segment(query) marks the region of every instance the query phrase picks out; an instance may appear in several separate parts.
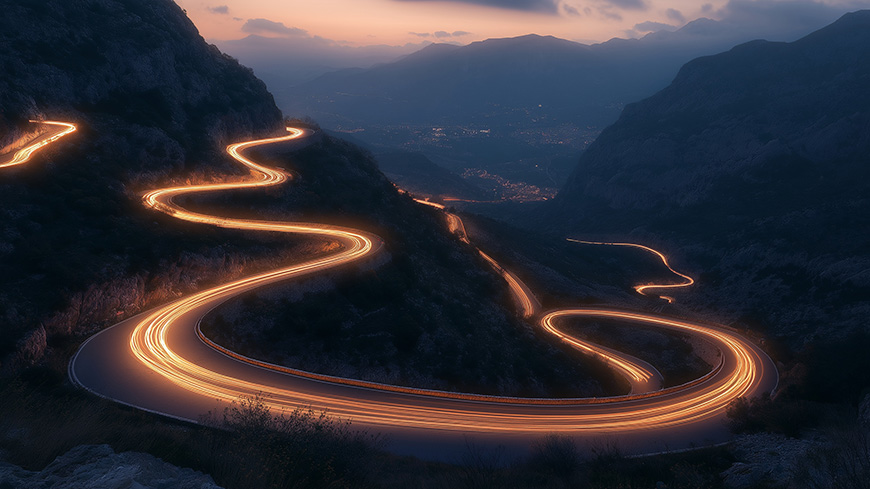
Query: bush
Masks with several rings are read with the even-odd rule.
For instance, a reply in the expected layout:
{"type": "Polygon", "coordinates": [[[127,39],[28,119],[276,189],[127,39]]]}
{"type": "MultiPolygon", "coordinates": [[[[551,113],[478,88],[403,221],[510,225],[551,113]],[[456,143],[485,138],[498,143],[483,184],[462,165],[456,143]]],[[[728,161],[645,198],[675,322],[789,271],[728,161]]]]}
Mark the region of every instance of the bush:
{"type": "Polygon", "coordinates": [[[753,433],[762,432],[779,433],[792,437],[798,437],[803,430],[817,425],[822,414],[819,406],[807,401],[782,399],[772,400],[766,392],[760,397],[749,399],[742,397],[734,400],[727,409],[728,424],[733,433],[753,433]]]}
{"type": "Polygon", "coordinates": [[[540,473],[552,476],[564,482],[566,486],[570,486],[570,481],[574,479],[578,473],[581,462],[580,454],[575,442],[570,438],[556,434],[550,434],[533,446],[533,452],[529,462],[533,469],[540,473]]]}
{"type": "Polygon", "coordinates": [[[330,417],[325,411],[318,413],[311,409],[298,408],[288,413],[273,414],[261,396],[250,397],[242,396],[219,416],[213,411],[202,419],[204,424],[226,430],[211,432],[212,446],[217,447],[213,471],[217,479],[239,486],[270,488],[299,487],[365,487],[369,485],[367,479],[372,468],[375,448],[381,441],[379,437],[350,429],[350,423],[330,417]],[[225,447],[233,447],[229,453],[225,451],[225,447]]]}

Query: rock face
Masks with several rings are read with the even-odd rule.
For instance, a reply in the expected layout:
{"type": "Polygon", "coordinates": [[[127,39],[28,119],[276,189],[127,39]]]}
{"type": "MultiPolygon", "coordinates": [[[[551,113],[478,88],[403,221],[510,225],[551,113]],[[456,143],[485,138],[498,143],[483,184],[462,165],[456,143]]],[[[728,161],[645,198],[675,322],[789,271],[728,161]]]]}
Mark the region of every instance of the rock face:
{"type": "Polygon", "coordinates": [[[210,476],[188,469],[183,469],[167,463],[148,454],[131,452],[117,454],[107,445],[81,445],[60,456],[40,472],[32,472],[13,465],[0,462],[0,486],[14,489],[32,487],[59,489],[126,489],[130,488],[147,489],[219,489],[210,476]]]}
{"type": "Polygon", "coordinates": [[[17,119],[80,113],[104,113],[149,127],[158,127],[172,135],[184,135],[200,142],[238,132],[272,127],[280,115],[264,85],[253,77],[251,71],[204,42],[184,12],[171,0],[143,2],[128,0],[91,0],[32,2],[14,0],[4,5],[4,14],[0,22],[0,37],[4,46],[0,59],[5,75],[0,83],[0,105],[3,109],[3,117],[17,119]]]}
{"type": "Polygon", "coordinates": [[[157,224],[153,215],[143,220],[138,193],[195,167],[206,169],[229,164],[222,154],[226,142],[280,130],[281,114],[263,83],[248,70],[204,41],[179,6],[170,0],[51,0],[37,3],[13,0],[4,2],[0,25],[0,142],[4,151],[14,151],[16,139],[40,130],[27,119],[57,119],[76,123],[80,130],[44,150],[29,164],[0,172],[0,361],[5,368],[36,363],[57,334],[80,334],[140,310],[149,300],[172,297],[197,286],[199,279],[211,280],[236,273],[245,260],[214,237],[181,243],[182,233],[157,224]],[[191,267],[208,270],[212,277],[190,277],[191,267]],[[184,255],[179,252],[185,249],[197,250],[184,255]]]}
{"type": "Polygon", "coordinates": [[[669,243],[672,256],[701,273],[698,287],[689,294],[705,304],[718,304],[733,319],[741,318],[797,343],[813,335],[861,329],[870,307],[870,183],[870,52],[870,10],[847,14],[833,24],[793,43],[749,42],[722,54],[697,59],[685,65],[671,85],[649,99],[626,107],[618,122],[606,129],[584,155],[564,190],[544,212],[552,228],[575,233],[604,233],[624,237],[632,233],[642,240],[669,243]]]}

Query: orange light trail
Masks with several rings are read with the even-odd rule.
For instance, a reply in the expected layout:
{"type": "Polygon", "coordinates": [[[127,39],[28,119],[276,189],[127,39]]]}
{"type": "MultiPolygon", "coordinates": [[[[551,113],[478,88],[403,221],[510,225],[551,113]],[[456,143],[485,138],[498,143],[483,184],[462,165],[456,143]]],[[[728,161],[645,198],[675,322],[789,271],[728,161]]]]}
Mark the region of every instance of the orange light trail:
{"type": "Polygon", "coordinates": [[[499,272],[508,284],[514,296],[519,302],[521,313],[524,318],[531,318],[537,311],[536,301],[521,281],[511,272],[505,269],[492,258],[482,251],[478,250],[480,255],[498,272],[499,272]]]}
{"type": "MultiPolygon", "coordinates": [[[[377,236],[361,231],[322,224],[248,220],[194,213],[177,205],[172,199],[183,194],[272,186],[288,181],[288,174],[261,166],[241,154],[248,148],[300,138],[304,132],[290,127],[288,136],[234,144],[227,148],[228,153],[251,171],[251,179],[241,182],[172,187],[149,192],[143,197],[146,205],[179,219],[227,228],[303,234],[334,238],[345,244],[341,250],[330,255],[217,286],[158,308],[136,323],[128,343],[133,355],[141,364],[173,384],[208,398],[230,403],[243,395],[263,395],[266,405],[278,411],[303,406],[328,410],[332,415],[370,425],[438,430],[504,433],[626,433],[681,426],[722,415],[728,404],[737,397],[751,394],[761,388],[765,374],[763,353],[736,334],[710,326],[645,314],[605,309],[567,309],[550,312],[541,317],[541,327],[577,348],[607,358],[608,362],[628,377],[647,382],[652,374],[643,366],[632,362],[623,354],[582,342],[559,331],[553,323],[565,316],[609,317],[677,330],[706,339],[718,347],[723,360],[712,372],[690,383],[658,391],[598,399],[530,399],[487,396],[391,386],[314,374],[272,365],[238,355],[213,343],[209,346],[236,360],[231,369],[218,371],[176,352],[177,332],[185,328],[197,329],[200,318],[224,301],[255,288],[351,263],[377,252],[383,244],[377,236]],[[283,373],[281,380],[262,381],[251,373],[261,369],[283,373]],[[286,387],[301,378],[317,381],[304,388],[286,387]]],[[[534,316],[535,303],[527,286],[482,251],[480,255],[502,274],[517,297],[522,298],[521,309],[534,316]]],[[[461,220],[456,215],[451,228],[465,230],[461,220]]],[[[423,201],[427,205],[443,209],[441,204],[423,201]]]]}
{"type": "MultiPolygon", "coordinates": [[[[525,318],[529,318],[533,316],[538,312],[540,305],[529,288],[514,274],[508,270],[502,267],[499,263],[486,253],[478,249],[480,256],[495,270],[503,277],[508,284],[510,289],[520,308],[521,315],[525,318]]],[[[463,243],[470,244],[470,241],[462,219],[458,216],[452,213],[446,211],[446,207],[442,204],[421,199],[413,199],[418,203],[439,209],[443,211],[447,218],[448,226],[449,231],[457,236],[463,243]]]]}
{"type": "MultiPolygon", "coordinates": [[[[566,240],[582,244],[597,245],[620,246],[639,248],[656,255],[670,271],[684,279],[684,282],[676,284],[647,284],[634,286],[635,291],[643,295],[648,295],[646,291],[652,289],[662,289],[687,287],[693,285],[695,282],[693,278],[678,271],[671,267],[666,256],[662,253],[652,248],[640,244],[616,242],[601,242],[585,241],[569,238],[566,240]]],[[[669,296],[659,295],[659,297],[671,303],[675,302],[674,298],[669,296]]]]}
{"type": "Polygon", "coordinates": [[[45,135],[39,137],[31,144],[19,150],[15,153],[10,161],[4,163],[0,163],[0,168],[5,168],[23,164],[29,161],[34,153],[48,145],[73,132],[77,129],[75,125],[70,123],[53,121],[40,121],[32,120],[28,122],[56,126],[57,129],[45,135]]]}
{"type": "MultiPolygon", "coordinates": [[[[560,331],[553,325],[551,320],[546,317],[539,322],[545,331],[555,336],[572,347],[582,352],[599,358],[617,370],[629,383],[631,387],[631,394],[637,394],[657,390],[662,386],[662,376],[653,366],[641,360],[621,352],[579,339],[560,331]]],[[[514,274],[500,265],[497,261],[478,248],[479,255],[497,272],[504,278],[519,306],[521,315],[527,319],[536,315],[540,309],[540,304],[530,289],[514,274]]],[[[447,211],[444,205],[426,200],[415,199],[416,202],[443,210],[448,219],[448,228],[465,243],[470,243],[463,222],[460,217],[447,211]]]]}

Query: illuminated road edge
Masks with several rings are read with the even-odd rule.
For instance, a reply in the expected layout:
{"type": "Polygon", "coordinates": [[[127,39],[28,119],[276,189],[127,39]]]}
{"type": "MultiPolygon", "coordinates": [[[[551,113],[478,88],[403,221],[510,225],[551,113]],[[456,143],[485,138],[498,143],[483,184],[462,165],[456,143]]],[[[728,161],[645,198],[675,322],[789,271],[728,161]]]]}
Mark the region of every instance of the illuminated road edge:
{"type": "MultiPolygon", "coordinates": [[[[605,242],[585,241],[571,238],[567,238],[568,241],[584,244],[593,245],[600,245],[630,247],[641,249],[657,256],[661,261],[672,273],[681,277],[683,282],[675,284],[648,284],[638,285],[633,288],[642,295],[648,295],[647,291],[651,289],[670,289],[687,287],[693,285],[695,282],[693,278],[672,268],[668,260],[664,254],[650,247],[634,243],[614,242],[605,242]]],[[[659,295],[658,297],[670,303],[674,303],[675,299],[670,296],[659,295]]]]}
{"type": "MultiPolygon", "coordinates": [[[[253,359],[235,358],[231,373],[213,370],[181,355],[172,346],[173,333],[180,327],[195,329],[202,316],[224,301],[255,288],[350,263],[376,252],[383,245],[378,237],[362,231],[319,224],[243,220],[193,213],[175,204],[172,198],[184,194],[278,185],[289,178],[285,173],[259,165],[240,154],[247,148],[300,138],[304,131],[288,127],[289,136],[233,144],[227,148],[228,153],[252,171],[252,181],[166,188],[145,194],[146,205],[180,219],[234,229],[286,232],[327,237],[341,241],[345,247],[335,254],[235,281],[179,300],[129,321],[137,321],[127,344],[135,359],[162,379],[204,398],[229,403],[243,396],[262,396],[267,405],[278,412],[302,406],[328,410],[331,415],[372,426],[469,432],[514,433],[639,433],[690,425],[721,417],[731,400],[770,389],[777,372],[761,349],[724,328],[640,313],[606,309],[567,309],[545,313],[541,318],[542,328],[583,350],[591,345],[558,331],[555,323],[565,316],[606,317],[681,331],[714,344],[720,351],[721,361],[711,373],[687,384],[654,392],[601,399],[528,399],[449,393],[434,396],[431,391],[333,378],[313,379],[266,364],[252,366],[253,359]],[[267,383],[253,380],[264,369],[275,374],[267,383]]],[[[70,363],[70,376],[75,382],[100,395],[97,385],[84,385],[76,371],[84,357],[109,353],[86,348],[97,338],[126,322],[89,338],[70,363]]],[[[523,315],[534,315],[537,302],[514,274],[514,281],[508,280],[514,294],[519,296],[523,315]]],[[[164,399],[157,411],[174,416],[172,399],[164,399]]],[[[608,362],[629,377],[633,367],[616,365],[611,358],[608,362]]],[[[447,217],[453,228],[464,230],[464,225],[447,217]]],[[[593,351],[589,352],[606,357],[612,350],[593,351]]],[[[503,270],[488,256],[481,254],[498,269],[503,270]]],[[[643,367],[633,375],[644,376],[643,367]]],[[[133,405],[137,402],[118,400],[133,405]]],[[[143,390],[155,388],[142,385],[143,390]]]]}
{"type": "Polygon", "coordinates": [[[5,168],[20,165],[29,161],[34,153],[48,145],[73,132],[77,129],[75,125],[70,123],[53,121],[42,121],[32,120],[28,122],[55,126],[55,130],[38,137],[30,144],[15,152],[11,160],[4,163],[0,163],[0,168],[5,168]]]}

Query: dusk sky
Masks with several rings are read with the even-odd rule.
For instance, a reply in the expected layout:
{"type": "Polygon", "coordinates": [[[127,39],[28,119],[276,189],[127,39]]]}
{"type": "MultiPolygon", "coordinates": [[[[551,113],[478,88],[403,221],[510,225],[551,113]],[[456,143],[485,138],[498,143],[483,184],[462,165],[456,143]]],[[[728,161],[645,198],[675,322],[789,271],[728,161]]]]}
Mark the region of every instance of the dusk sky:
{"type": "Polygon", "coordinates": [[[708,2],[691,0],[454,0],[450,1],[406,0],[177,0],[178,4],[185,8],[205,38],[215,41],[241,38],[251,34],[273,37],[319,37],[353,46],[380,44],[399,45],[424,41],[465,43],[495,37],[509,37],[534,33],[584,42],[599,42],[615,37],[637,37],[655,30],[677,28],[699,17],[747,22],[808,23],[812,18],[827,17],[870,6],[870,0],[787,1],[783,0],[712,0],[708,2]]]}

